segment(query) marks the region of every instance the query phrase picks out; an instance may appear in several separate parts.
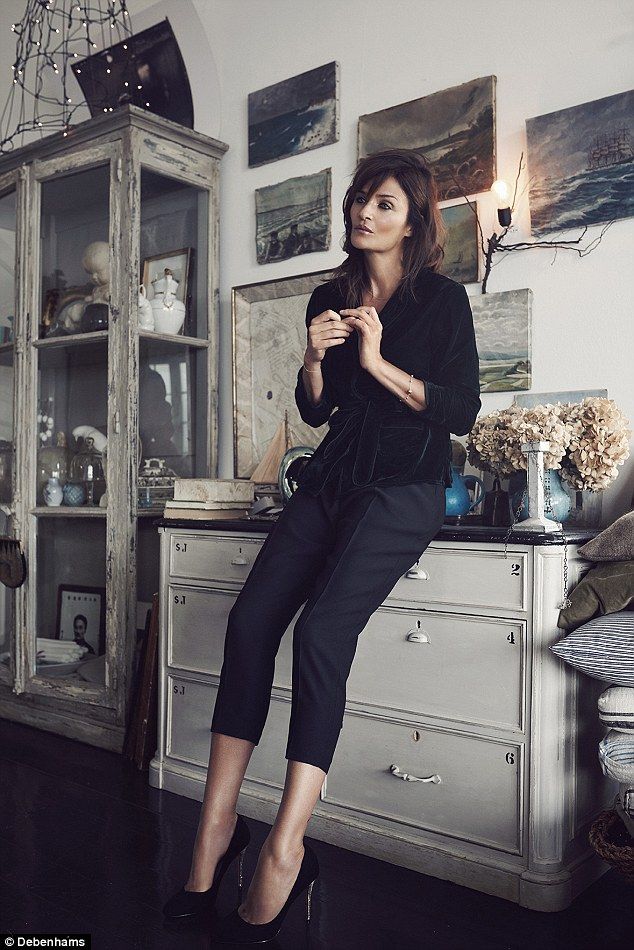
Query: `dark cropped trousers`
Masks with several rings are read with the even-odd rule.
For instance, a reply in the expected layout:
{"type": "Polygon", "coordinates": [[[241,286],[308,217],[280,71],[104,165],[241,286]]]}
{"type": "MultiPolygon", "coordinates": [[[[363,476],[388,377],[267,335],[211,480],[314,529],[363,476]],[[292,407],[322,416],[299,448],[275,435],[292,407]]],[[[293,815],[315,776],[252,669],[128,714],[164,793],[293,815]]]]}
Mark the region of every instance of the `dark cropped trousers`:
{"type": "Polygon", "coordinates": [[[292,703],[285,758],[312,764],[328,772],[343,723],[347,681],[360,632],[400,578],[417,560],[442,525],[445,512],[445,485],[418,483],[401,486],[369,486],[341,492],[327,483],[316,496],[299,486],[272,527],[229,614],[220,680],[210,731],[259,743],[269,709],[276,654],[283,634],[302,604],[306,603],[293,628],[292,703]]]}

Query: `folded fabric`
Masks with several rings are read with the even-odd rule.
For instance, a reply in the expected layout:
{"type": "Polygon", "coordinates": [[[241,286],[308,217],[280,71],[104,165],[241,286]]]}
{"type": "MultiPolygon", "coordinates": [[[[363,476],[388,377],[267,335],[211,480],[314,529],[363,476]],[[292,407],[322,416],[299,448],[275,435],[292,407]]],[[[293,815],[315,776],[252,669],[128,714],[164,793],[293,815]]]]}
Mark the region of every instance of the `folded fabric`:
{"type": "Polygon", "coordinates": [[[36,641],[36,647],[38,655],[43,652],[52,656],[71,654],[78,657],[84,654],[88,648],[70,640],[60,640],[49,638],[42,638],[38,637],[36,641]]]}
{"type": "Polygon", "coordinates": [[[587,622],[550,647],[553,652],[570,665],[592,677],[616,685],[634,687],[634,611],[620,611],[606,616],[598,617],[587,622]]]}
{"type": "Polygon", "coordinates": [[[597,614],[610,614],[627,608],[631,603],[634,607],[634,560],[607,562],[591,568],[569,594],[570,606],[559,611],[557,624],[560,628],[572,629],[591,619],[597,614]]]}
{"type": "Polygon", "coordinates": [[[612,686],[605,690],[598,698],[599,719],[605,725],[617,731],[629,732],[634,731],[634,687],[612,686]]]}
{"type": "Polygon", "coordinates": [[[595,561],[606,561],[629,560],[634,559],[634,510],[623,515],[588,542],[578,548],[578,553],[584,558],[595,561]]]}
{"type": "Polygon", "coordinates": [[[598,747],[599,753],[599,759],[603,773],[620,783],[631,784],[634,780],[634,736],[611,730],[600,742],[598,747]]]}

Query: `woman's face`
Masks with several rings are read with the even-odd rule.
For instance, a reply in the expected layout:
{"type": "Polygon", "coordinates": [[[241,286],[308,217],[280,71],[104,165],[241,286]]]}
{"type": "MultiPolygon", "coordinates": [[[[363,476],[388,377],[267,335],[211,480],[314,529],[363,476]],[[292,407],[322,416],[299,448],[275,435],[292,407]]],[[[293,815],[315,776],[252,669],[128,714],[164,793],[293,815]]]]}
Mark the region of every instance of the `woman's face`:
{"type": "Polygon", "coordinates": [[[408,222],[409,201],[405,193],[394,177],[388,177],[377,189],[372,196],[367,198],[371,187],[367,185],[367,192],[362,190],[355,194],[350,210],[351,226],[351,242],[354,247],[367,251],[390,251],[400,246],[405,238],[411,235],[412,229],[408,222]]]}

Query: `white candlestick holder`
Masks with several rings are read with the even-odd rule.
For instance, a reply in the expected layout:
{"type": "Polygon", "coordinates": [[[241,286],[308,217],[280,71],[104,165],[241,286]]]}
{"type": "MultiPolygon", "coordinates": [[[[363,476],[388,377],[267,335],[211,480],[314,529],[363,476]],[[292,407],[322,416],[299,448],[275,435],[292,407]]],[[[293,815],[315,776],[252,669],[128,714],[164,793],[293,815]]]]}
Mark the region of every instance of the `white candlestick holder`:
{"type": "Polygon", "coordinates": [[[522,443],[520,447],[527,459],[528,518],[520,522],[521,529],[535,532],[548,533],[562,531],[562,524],[546,516],[545,511],[544,483],[544,454],[550,447],[550,441],[535,441],[522,443]]]}

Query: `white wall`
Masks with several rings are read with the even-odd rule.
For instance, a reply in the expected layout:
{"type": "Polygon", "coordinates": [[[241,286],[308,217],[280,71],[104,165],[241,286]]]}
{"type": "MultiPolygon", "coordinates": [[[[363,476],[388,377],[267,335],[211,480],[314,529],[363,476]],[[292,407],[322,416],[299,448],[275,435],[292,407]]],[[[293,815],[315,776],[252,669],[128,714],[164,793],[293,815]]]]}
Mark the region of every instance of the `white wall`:
{"type": "MultiPolygon", "coordinates": [[[[489,74],[497,75],[497,146],[498,176],[514,182],[521,151],[526,149],[524,119],[626,90],[634,85],[631,0],[539,0],[530,3],[519,0],[324,0],[193,0],[208,37],[220,82],[221,100],[196,111],[197,128],[223,139],[231,147],[223,159],[221,211],[221,346],[222,476],[232,475],[230,286],[326,268],[342,259],[339,241],[343,231],[341,201],[355,164],[357,116],[489,74]],[[332,60],[340,62],[341,135],[339,143],[249,170],[247,144],[247,93],[332,60]],[[333,249],[263,266],[256,263],[254,244],[254,189],[289,177],[314,172],[330,165],[333,171],[333,249]]],[[[532,350],[533,392],[605,386],[634,425],[634,341],[632,256],[634,219],[615,222],[596,251],[581,260],[574,252],[533,249],[498,257],[488,291],[530,287],[534,292],[532,350]]],[[[604,496],[604,524],[629,508],[634,490],[634,444],[631,455],[604,496]]],[[[527,196],[523,196],[512,241],[529,240],[527,196]]],[[[512,403],[513,393],[482,395],[482,414],[512,403]]],[[[490,235],[494,222],[494,210],[484,195],[483,230],[490,235]]],[[[481,293],[478,283],[467,287],[469,293],[481,293]]],[[[594,237],[601,228],[593,226],[585,237],[594,237]]]]}
{"type": "MultiPolygon", "coordinates": [[[[497,75],[497,175],[513,182],[525,141],[525,119],[626,90],[634,85],[633,0],[395,0],[174,0],[128,0],[135,32],[168,15],[178,38],[193,86],[196,129],[225,141],[230,147],[222,162],[221,229],[220,477],[232,477],[231,286],[332,267],[341,260],[341,200],[355,165],[357,116],[486,75],[497,75]],[[333,60],[341,64],[341,135],[339,143],[249,170],[247,154],[247,93],[333,60]],[[333,249],[267,265],[255,263],[254,189],[291,177],[333,167],[333,249]]],[[[633,219],[615,221],[594,253],[582,259],[573,252],[535,249],[498,256],[488,291],[530,287],[534,293],[532,352],[533,392],[605,387],[634,425],[633,219]]],[[[634,490],[634,443],[631,455],[604,496],[604,524],[629,508],[634,490]]],[[[11,19],[21,15],[25,0],[4,0],[0,41],[3,62],[10,63],[11,19]]],[[[529,240],[527,194],[523,195],[512,240],[529,240]]],[[[482,414],[512,403],[513,393],[482,395],[482,414]]],[[[494,227],[493,205],[481,196],[483,231],[488,235],[494,227]]],[[[600,226],[589,229],[586,240],[598,235],[600,226]]],[[[527,185],[527,170],[520,181],[520,191],[527,185]]],[[[478,295],[478,283],[466,289],[478,295]]]]}

